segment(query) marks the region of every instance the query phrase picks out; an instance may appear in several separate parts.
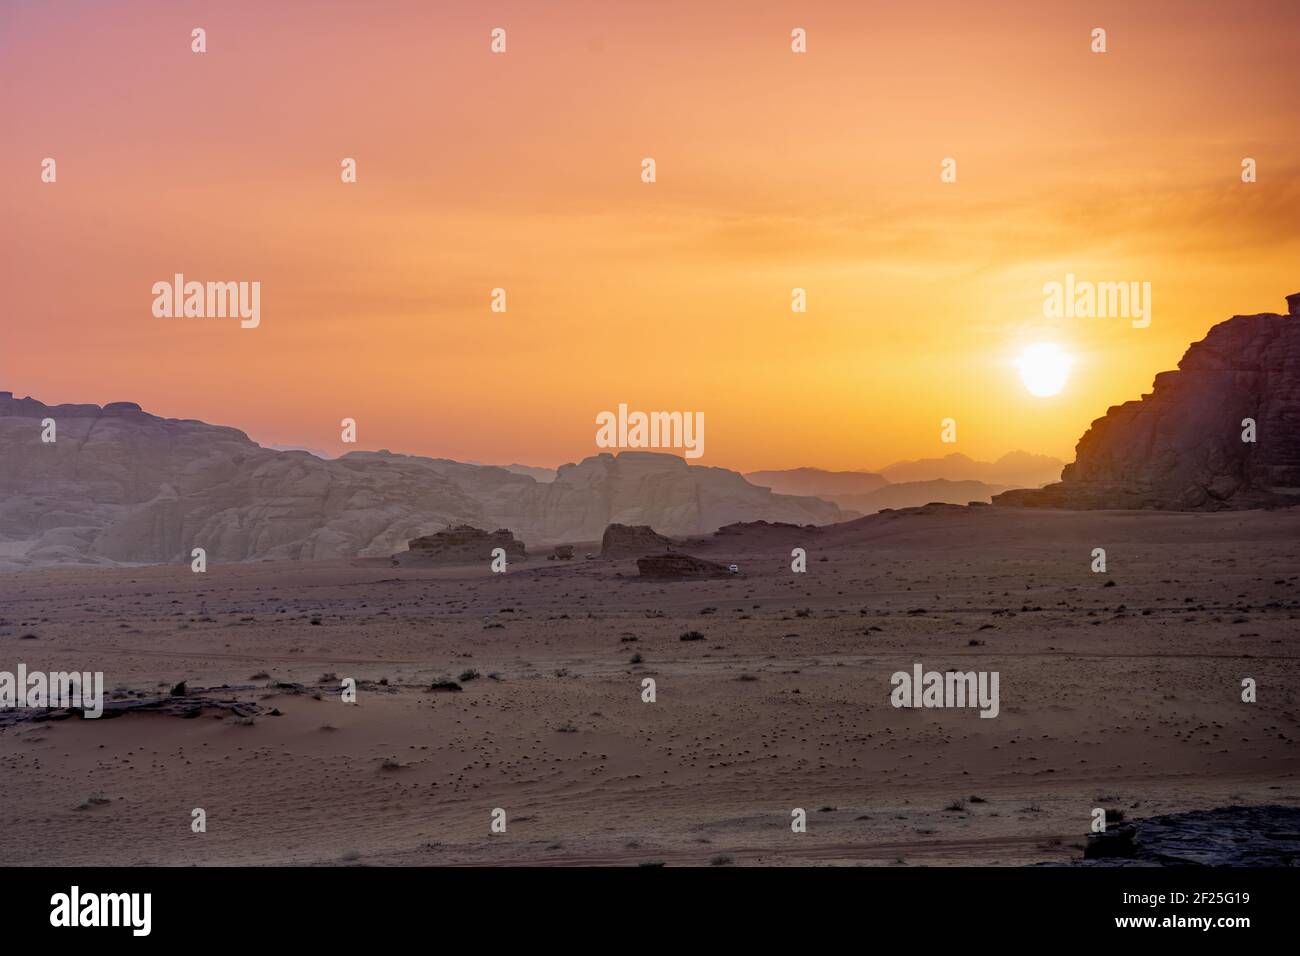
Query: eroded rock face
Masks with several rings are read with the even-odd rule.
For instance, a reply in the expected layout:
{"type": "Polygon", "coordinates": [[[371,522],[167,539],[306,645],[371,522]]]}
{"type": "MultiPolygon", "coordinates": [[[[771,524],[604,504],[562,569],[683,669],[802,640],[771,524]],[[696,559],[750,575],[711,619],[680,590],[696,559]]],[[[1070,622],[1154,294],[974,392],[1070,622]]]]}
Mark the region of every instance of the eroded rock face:
{"type": "MultiPolygon", "coordinates": [[[[236,429],[149,415],[133,404],[50,406],[0,393],[0,568],[64,564],[189,562],[192,547],[204,547],[209,563],[263,559],[323,559],[361,555],[386,556],[402,549],[410,538],[462,523],[495,527],[481,503],[434,469],[395,457],[350,455],[330,462],[301,451],[279,452],[263,448],[236,429]],[[41,442],[43,419],[56,422],[56,442],[41,442]]],[[[530,479],[500,474],[527,484],[530,479]]]]}
{"type": "Polygon", "coordinates": [[[615,559],[647,555],[670,550],[676,544],[672,539],[659,534],[647,525],[631,526],[620,524],[611,524],[605,530],[602,540],[601,557],[607,559],[615,559]]]}
{"type": "Polygon", "coordinates": [[[407,550],[394,555],[394,561],[400,565],[485,563],[491,560],[496,549],[503,549],[509,559],[522,559],[526,557],[525,545],[507,529],[499,529],[491,533],[466,525],[462,525],[410,540],[407,550]]]}
{"type": "MultiPolygon", "coordinates": [[[[1175,370],[1157,374],[1151,394],[1112,408],[1092,425],[1077,444],[1075,463],[1064,467],[1060,482],[1041,489],[1008,491],[993,498],[997,506],[1120,509],[1219,510],[1300,504],[1300,315],[1265,314],[1234,317],[1212,328],[1203,341],[1192,344],[1175,370]],[[1255,421],[1255,442],[1242,441],[1246,418],[1255,421]]],[[[1300,300],[1290,297],[1293,310],[1300,300]]]]}
{"type": "Polygon", "coordinates": [[[685,554],[676,552],[643,557],[637,560],[639,575],[646,578],[679,580],[684,579],[702,579],[729,576],[730,572],[726,566],[685,554]]]}
{"type": "MultiPolygon", "coordinates": [[[[605,453],[559,467],[555,481],[538,487],[527,503],[532,518],[544,525],[552,541],[592,541],[600,539],[609,524],[648,525],[661,534],[677,537],[709,533],[731,522],[763,519],[821,524],[837,522],[849,517],[837,506],[817,498],[780,495],[749,482],[739,473],[719,468],[691,465],[677,456],[651,452],[626,451],[616,455],[605,453]]],[[[525,523],[502,521],[529,539],[525,523]]]]}
{"type": "Polygon", "coordinates": [[[262,448],[237,429],[150,415],[131,403],[50,406],[0,391],[0,569],[69,564],[190,562],[192,548],[204,547],[209,564],[268,559],[321,560],[392,555],[405,549],[409,540],[453,527],[509,528],[530,547],[599,539],[609,523],[647,524],[671,534],[706,534],[731,521],[759,518],[827,523],[843,519],[840,509],[817,499],[775,495],[724,469],[691,466],[673,455],[637,452],[597,456],[561,468],[554,481],[545,482],[501,468],[378,451],[351,453],[329,461],[304,452],[262,448]],[[42,442],[43,420],[56,421],[57,441],[42,442]]]}

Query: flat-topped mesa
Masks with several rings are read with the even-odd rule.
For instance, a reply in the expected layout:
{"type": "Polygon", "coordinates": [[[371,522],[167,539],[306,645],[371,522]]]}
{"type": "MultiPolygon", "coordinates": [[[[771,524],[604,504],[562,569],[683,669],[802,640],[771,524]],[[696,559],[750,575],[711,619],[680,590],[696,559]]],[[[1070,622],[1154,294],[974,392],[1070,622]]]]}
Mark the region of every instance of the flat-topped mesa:
{"type": "Polygon", "coordinates": [[[411,539],[407,551],[393,555],[393,562],[401,565],[416,564],[465,564],[492,561],[494,549],[501,548],[512,559],[526,559],[525,545],[507,529],[499,529],[491,533],[468,525],[461,525],[435,533],[411,539]]]}
{"type": "Polygon", "coordinates": [[[1238,315],[1211,328],[1204,339],[1189,346],[1177,370],[1158,373],[1151,393],[1112,408],[1092,424],[1077,444],[1075,462],[1064,467],[1060,482],[1035,490],[1012,490],[993,497],[995,505],[1017,507],[1054,507],[1070,509],[1153,509],[1199,511],[1300,505],[1300,321],[1300,295],[1287,296],[1289,314],[1238,315]]]}

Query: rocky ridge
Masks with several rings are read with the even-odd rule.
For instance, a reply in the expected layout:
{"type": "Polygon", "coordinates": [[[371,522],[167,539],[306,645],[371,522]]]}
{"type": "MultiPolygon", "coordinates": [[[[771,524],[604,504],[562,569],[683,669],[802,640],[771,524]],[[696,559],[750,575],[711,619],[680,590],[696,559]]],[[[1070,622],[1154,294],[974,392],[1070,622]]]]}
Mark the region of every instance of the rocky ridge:
{"type": "Polygon", "coordinates": [[[322,560],[355,557],[387,557],[404,550],[412,539],[461,525],[482,529],[507,528],[530,546],[599,540],[608,524],[649,525],[668,535],[706,534],[730,522],[764,519],[826,524],[849,517],[839,507],[816,498],[777,495],[726,469],[695,466],[673,455],[644,452],[604,453],[560,468],[549,483],[502,468],[378,451],[358,451],[328,461],[304,451],[279,451],[258,445],[238,429],[151,415],[133,403],[53,406],[0,391],[0,570],[66,564],[144,564],[189,561],[193,547],[204,547],[209,564],[274,559],[322,560]],[[42,441],[46,419],[55,422],[55,441],[42,441]]]}

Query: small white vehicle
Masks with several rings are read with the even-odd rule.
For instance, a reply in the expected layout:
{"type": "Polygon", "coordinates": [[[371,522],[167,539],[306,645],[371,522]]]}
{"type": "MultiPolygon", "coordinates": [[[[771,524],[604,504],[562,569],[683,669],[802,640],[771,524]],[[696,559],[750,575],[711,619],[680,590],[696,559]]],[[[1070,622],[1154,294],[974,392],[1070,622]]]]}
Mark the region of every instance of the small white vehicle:
{"type": "Polygon", "coordinates": [[[728,566],[728,571],[733,574],[739,573],[739,568],[737,564],[732,564],[728,566]]]}

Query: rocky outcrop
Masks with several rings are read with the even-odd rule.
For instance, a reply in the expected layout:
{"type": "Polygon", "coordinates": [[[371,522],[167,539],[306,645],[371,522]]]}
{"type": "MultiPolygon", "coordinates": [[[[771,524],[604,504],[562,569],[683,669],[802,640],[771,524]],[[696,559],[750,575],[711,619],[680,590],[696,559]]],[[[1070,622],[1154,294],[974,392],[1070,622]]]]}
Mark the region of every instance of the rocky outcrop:
{"type": "Polygon", "coordinates": [[[646,525],[631,526],[620,524],[611,524],[606,528],[602,538],[601,557],[605,559],[617,559],[647,555],[654,553],[670,551],[676,543],[672,539],[656,533],[653,529],[646,525]]]}
{"type": "Polygon", "coordinates": [[[503,549],[509,559],[522,559],[526,557],[525,545],[507,529],[500,529],[490,533],[468,525],[462,525],[410,540],[407,550],[394,555],[394,562],[403,566],[426,564],[465,564],[491,561],[495,549],[503,549]]]}
{"type": "Polygon", "coordinates": [[[637,563],[640,576],[645,578],[678,580],[685,579],[705,579],[729,576],[730,572],[726,566],[685,554],[676,552],[639,558],[637,563]]]}
{"type": "Polygon", "coordinates": [[[1294,866],[1300,863],[1300,808],[1274,805],[1247,807],[1235,806],[1157,816],[1112,828],[1101,834],[1090,834],[1085,849],[1083,865],[1194,866],[1294,866]]]}
{"type": "Polygon", "coordinates": [[[1290,315],[1266,314],[1236,316],[1213,327],[1203,340],[1190,346],[1176,370],[1157,374],[1151,394],[1109,409],[1105,417],[1095,420],[1076,446],[1076,461],[1062,470],[1061,481],[1037,490],[1011,490],[993,498],[1001,506],[1112,509],[1223,510],[1300,504],[1300,296],[1289,296],[1290,315]],[[1250,419],[1254,424],[1254,442],[1242,440],[1250,419]]]}
{"type": "MultiPolygon", "coordinates": [[[[380,456],[350,455],[329,462],[302,451],[279,452],[263,448],[236,429],[149,415],[133,404],[49,406],[0,393],[0,568],[58,564],[188,562],[192,547],[204,547],[209,564],[258,559],[321,559],[360,555],[387,556],[401,549],[410,538],[462,522],[495,528],[481,502],[433,469],[380,456]],[[42,441],[45,419],[53,420],[55,442],[42,441]]],[[[530,480],[487,468],[521,484],[530,480]]]]}
{"type": "Polygon", "coordinates": [[[150,415],[133,403],[53,406],[0,391],[0,569],[76,564],[189,562],[193,547],[205,548],[209,564],[268,559],[319,560],[394,555],[412,539],[459,525],[509,529],[531,546],[598,540],[609,523],[648,524],[670,534],[706,534],[729,522],[759,518],[828,523],[847,517],[839,508],[818,499],[776,495],[725,469],[692,466],[676,456],[641,452],[598,455],[560,469],[554,481],[544,483],[502,468],[379,451],[351,453],[328,461],[304,451],[278,451],[258,445],[237,429],[150,415]],[[54,442],[42,441],[46,418],[55,422],[54,442]]]}
{"type": "MultiPolygon", "coordinates": [[[[536,486],[525,502],[528,520],[544,527],[549,541],[596,541],[610,524],[649,525],[662,534],[676,537],[709,533],[730,522],[762,519],[825,524],[852,517],[833,504],[817,498],[780,495],[751,483],[738,473],[720,468],[690,465],[682,457],[652,452],[626,451],[616,455],[605,453],[559,467],[555,481],[536,486]]],[[[526,522],[502,521],[518,531],[531,543],[526,522]]]]}

